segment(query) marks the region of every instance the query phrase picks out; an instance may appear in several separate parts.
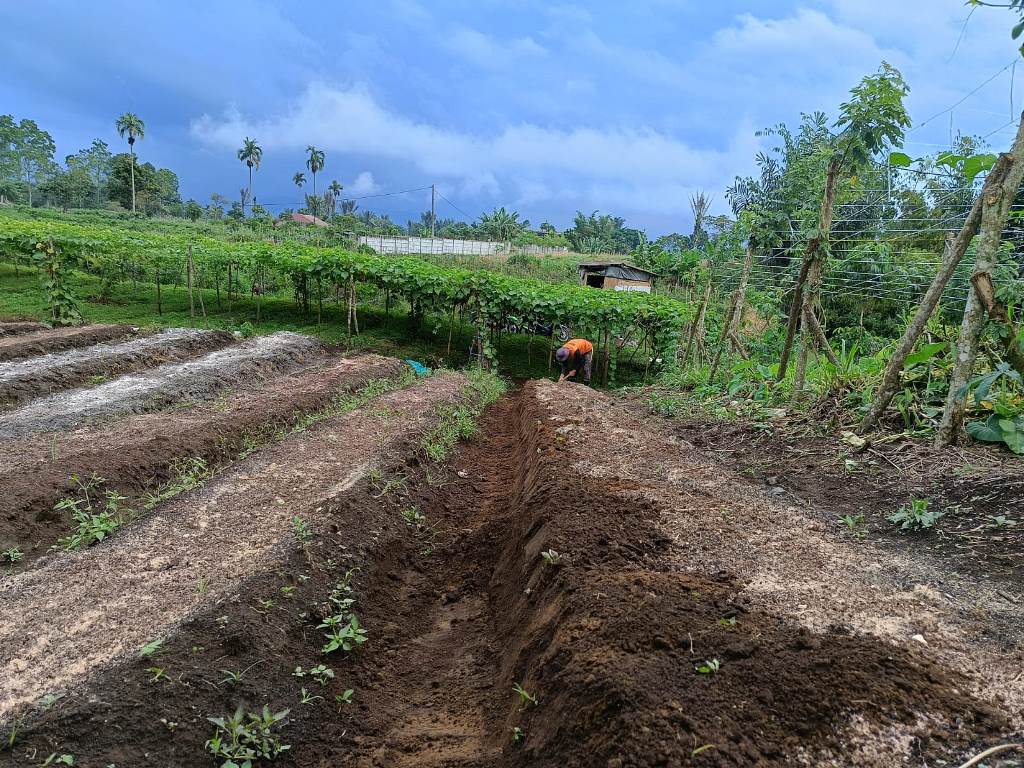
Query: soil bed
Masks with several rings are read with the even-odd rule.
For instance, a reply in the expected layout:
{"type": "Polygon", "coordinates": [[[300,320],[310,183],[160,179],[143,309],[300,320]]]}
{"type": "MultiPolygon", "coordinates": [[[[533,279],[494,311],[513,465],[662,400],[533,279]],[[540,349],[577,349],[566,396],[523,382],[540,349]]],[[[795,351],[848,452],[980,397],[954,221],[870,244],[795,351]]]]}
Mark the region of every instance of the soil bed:
{"type": "Polygon", "coordinates": [[[0,362],[35,356],[70,348],[89,346],[97,343],[127,338],[136,334],[139,329],[128,325],[88,325],[79,327],[52,328],[8,335],[0,334],[0,362]]]}
{"type": "Polygon", "coordinates": [[[0,363],[0,405],[20,403],[38,397],[85,384],[98,384],[112,376],[145,370],[160,365],[187,360],[226,346],[235,341],[234,335],[225,331],[209,331],[189,329],[168,329],[155,334],[124,342],[104,343],[23,360],[0,363]]]}
{"type": "Polygon", "coordinates": [[[33,321],[0,321],[0,337],[18,335],[42,331],[46,330],[49,327],[42,323],[33,321]]]}
{"type": "Polygon", "coordinates": [[[676,422],[674,433],[731,469],[756,480],[787,501],[803,504],[831,527],[891,546],[898,551],[916,550],[942,559],[960,572],[1021,583],[1024,572],[1024,460],[1009,453],[981,446],[962,447],[952,451],[936,450],[928,442],[904,439],[856,448],[838,438],[792,435],[779,425],[705,421],[676,422]],[[904,533],[887,518],[913,499],[925,499],[945,513],[928,535],[904,533]],[[864,516],[853,532],[840,518],[864,516]],[[1011,522],[998,525],[999,516],[1011,522]]]}
{"type": "Polygon", "coordinates": [[[44,553],[71,528],[68,514],[54,511],[54,504],[78,490],[72,474],[85,478],[95,474],[106,480],[101,487],[115,490],[127,497],[123,506],[137,510],[147,493],[176,478],[176,461],[201,458],[210,470],[264,443],[280,429],[288,429],[304,416],[326,407],[337,397],[373,380],[397,376],[402,366],[399,361],[374,355],[359,356],[315,363],[296,372],[242,389],[227,391],[216,402],[187,409],[130,416],[105,426],[84,427],[61,436],[37,435],[0,444],[0,483],[6,491],[0,497],[0,550],[17,544],[26,554],[17,567],[22,568],[44,553]]]}
{"type": "Polygon", "coordinates": [[[267,336],[255,337],[237,345],[210,353],[196,360],[162,366],[146,374],[124,376],[94,387],[79,389],[35,400],[19,408],[0,415],[0,441],[23,437],[34,433],[62,431],[135,413],[155,411],[171,406],[186,406],[193,401],[210,400],[240,380],[265,378],[271,375],[296,368],[324,354],[326,349],[322,343],[312,338],[288,332],[280,332],[267,336]]]}
{"type": "Polygon", "coordinates": [[[415,386],[383,395],[368,406],[320,423],[259,452],[203,486],[161,505],[147,519],[83,552],[58,556],[0,583],[0,721],[7,721],[46,693],[80,695],[90,675],[132,658],[145,643],[174,634],[182,622],[237,594],[249,578],[278,570],[294,541],[294,518],[299,515],[314,531],[326,527],[325,507],[368,474],[397,442],[423,432],[432,422],[435,406],[458,399],[462,377],[441,374],[415,386]],[[34,640],[24,644],[26,633],[34,640]]]}

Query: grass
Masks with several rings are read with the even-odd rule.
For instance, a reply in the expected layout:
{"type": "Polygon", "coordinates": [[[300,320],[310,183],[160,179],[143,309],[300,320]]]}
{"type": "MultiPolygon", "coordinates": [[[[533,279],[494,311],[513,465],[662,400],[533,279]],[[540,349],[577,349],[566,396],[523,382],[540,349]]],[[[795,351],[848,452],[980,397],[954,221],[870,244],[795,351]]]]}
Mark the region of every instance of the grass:
{"type": "MultiPolygon", "coordinates": [[[[256,301],[248,295],[236,296],[230,306],[224,291],[218,304],[215,289],[195,290],[195,318],[190,316],[188,294],[184,284],[161,286],[162,312],[158,312],[154,284],[124,282],[114,287],[108,300],[99,301],[100,279],[75,271],[69,280],[85,320],[91,323],[124,323],[147,328],[170,327],[200,327],[266,334],[284,330],[311,335],[356,350],[365,350],[399,358],[419,360],[429,367],[463,368],[469,361],[469,350],[474,332],[472,325],[455,321],[450,351],[448,347],[448,317],[429,312],[419,328],[413,328],[407,316],[408,304],[393,299],[389,317],[385,312],[382,294],[360,287],[359,334],[348,337],[345,306],[325,301],[320,325],[317,321],[315,305],[307,318],[294,303],[287,289],[261,298],[260,322],[256,322],[256,301]],[[208,318],[202,317],[198,295],[202,295],[208,318]]],[[[0,263],[0,319],[27,319],[48,321],[49,314],[38,269],[0,263]]],[[[557,376],[557,367],[549,367],[549,340],[543,337],[503,334],[499,342],[499,373],[515,380],[557,376]]],[[[622,385],[639,379],[643,372],[620,364],[618,375],[622,385]]],[[[575,329],[579,335],[596,338],[596,329],[575,329]]]]}
{"type": "Polygon", "coordinates": [[[468,438],[476,432],[478,418],[485,408],[499,399],[507,391],[508,383],[496,375],[479,369],[471,369],[468,374],[468,383],[464,386],[459,403],[441,405],[437,411],[437,423],[423,438],[421,446],[428,458],[434,462],[441,462],[446,458],[459,440],[468,438]]]}

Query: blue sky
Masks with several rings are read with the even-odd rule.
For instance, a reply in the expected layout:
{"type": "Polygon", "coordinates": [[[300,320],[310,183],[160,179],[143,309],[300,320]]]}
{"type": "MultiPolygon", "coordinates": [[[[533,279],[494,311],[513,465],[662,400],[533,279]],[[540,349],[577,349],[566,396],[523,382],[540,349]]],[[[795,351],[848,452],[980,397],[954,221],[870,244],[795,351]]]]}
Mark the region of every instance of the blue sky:
{"type": "MultiPolygon", "coordinates": [[[[178,172],[184,196],[206,202],[213,191],[235,198],[247,175],[233,153],[248,134],[264,147],[264,163],[253,181],[256,198],[275,207],[299,203],[291,174],[304,168],[304,147],[313,142],[328,155],[321,185],[337,178],[352,197],[436,184],[444,196],[472,216],[502,204],[519,210],[536,225],[545,219],[565,228],[577,209],[616,213],[653,234],[690,229],[688,196],[700,188],[714,195],[719,213],[727,209],[723,191],[736,174],[749,173],[762,142],[754,131],[781,121],[796,122],[801,111],[832,111],[856,82],[885,59],[902,70],[912,89],[908,104],[916,124],[932,119],[909,133],[907,151],[916,156],[942,149],[952,130],[985,135],[998,150],[1011,141],[1011,76],[1024,67],[1001,70],[1019,57],[1008,33],[1014,19],[1005,11],[980,8],[968,22],[963,0],[721,0],[640,0],[567,4],[537,1],[376,0],[372,3],[303,5],[281,2],[150,2],[40,0],[1,4],[0,111],[35,119],[55,136],[61,158],[99,137],[120,148],[113,125],[118,113],[133,110],[147,122],[140,157],[178,172]],[[994,79],[950,112],[943,112],[995,74],[994,79]]],[[[429,207],[429,192],[371,199],[359,204],[404,220],[429,207]]],[[[442,200],[438,215],[463,218],[442,200]]],[[[1024,107],[1023,80],[1013,106],[1024,107]]]]}

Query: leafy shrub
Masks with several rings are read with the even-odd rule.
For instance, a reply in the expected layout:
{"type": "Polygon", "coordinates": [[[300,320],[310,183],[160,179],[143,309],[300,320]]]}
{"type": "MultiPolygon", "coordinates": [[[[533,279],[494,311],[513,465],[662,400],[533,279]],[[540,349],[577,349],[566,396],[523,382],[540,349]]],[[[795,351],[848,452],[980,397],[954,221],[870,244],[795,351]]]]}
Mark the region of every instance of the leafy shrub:
{"type": "Polygon", "coordinates": [[[940,510],[931,509],[930,501],[926,499],[912,499],[910,504],[904,505],[895,513],[887,518],[890,522],[900,526],[901,530],[922,530],[931,528],[937,520],[944,516],[945,512],[940,510]]]}
{"type": "Polygon", "coordinates": [[[291,747],[282,743],[280,738],[272,733],[274,726],[286,717],[290,710],[286,709],[277,713],[271,713],[269,706],[265,705],[261,713],[246,713],[241,705],[230,717],[206,718],[217,727],[214,734],[206,743],[206,750],[218,758],[225,758],[220,768],[252,768],[253,760],[266,759],[273,759],[291,747]]]}

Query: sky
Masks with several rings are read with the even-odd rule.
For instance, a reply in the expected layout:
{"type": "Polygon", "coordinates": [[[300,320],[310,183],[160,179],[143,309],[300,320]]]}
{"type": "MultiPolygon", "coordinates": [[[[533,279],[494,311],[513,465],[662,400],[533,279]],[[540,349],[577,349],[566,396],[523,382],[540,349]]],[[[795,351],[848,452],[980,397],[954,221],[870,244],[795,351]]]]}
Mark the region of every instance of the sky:
{"type": "Polygon", "coordinates": [[[312,143],[327,154],[317,191],[336,178],[363,209],[387,212],[400,223],[430,208],[430,191],[387,194],[436,184],[440,218],[471,219],[498,206],[516,209],[535,226],[546,220],[565,229],[577,210],[613,213],[654,235],[691,229],[690,196],[700,189],[712,195],[716,214],[729,211],[724,192],[735,176],[753,172],[755,153],[771,145],[757,130],[819,110],[833,116],[851,87],[885,60],[900,69],[912,89],[907,104],[914,122],[905,150],[914,157],[943,150],[956,132],[985,136],[996,151],[1009,146],[1017,113],[1024,107],[1024,63],[1009,33],[1015,19],[1006,10],[979,8],[972,15],[961,0],[645,0],[563,3],[540,0],[404,0],[306,5],[269,0],[148,2],[144,0],[39,0],[0,3],[0,112],[34,119],[55,137],[60,159],[102,137],[116,151],[124,146],[113,127],[118,114],[132,110],[146,121],[146,137],[136,145],[141,159],[177,172],[183,197],[206,203],[213,191],[235,199],[246,184],[246,169],[234,155],[246,135],[258,140],[265,156],[253,182],[255,199],[274,211],[301,204],[291,176],[305,167],[305,147],[312,143]]]}

